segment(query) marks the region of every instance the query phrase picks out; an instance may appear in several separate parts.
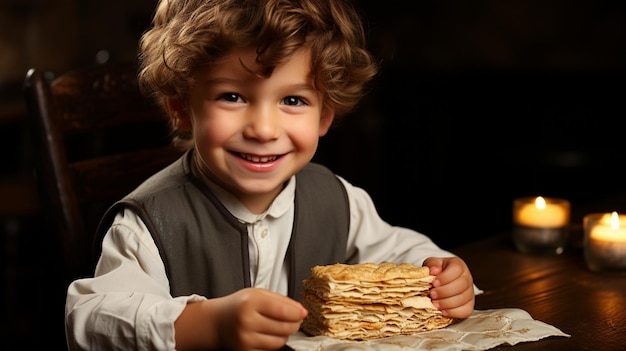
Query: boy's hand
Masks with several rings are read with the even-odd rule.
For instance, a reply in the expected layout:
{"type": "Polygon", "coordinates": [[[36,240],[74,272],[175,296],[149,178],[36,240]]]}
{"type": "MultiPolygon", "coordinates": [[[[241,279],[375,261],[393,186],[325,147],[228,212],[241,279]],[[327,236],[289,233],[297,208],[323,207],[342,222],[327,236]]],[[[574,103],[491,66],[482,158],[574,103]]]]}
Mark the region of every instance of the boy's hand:
{"type": "Polygon", "coordinates": [[[234,293],[224,298],[220,307],[221,323],[219,328],[221,344],[235,350],[276,350],[285,345],[289,336],[299,330],[301,322],[308,312],[301,304],[287,297],[264,289],[254,288],[247,288],[234,293]]]}
{"type": "Polygon", "coordinates": [[[432,257],[424,260],[424,266],[429,267],[430,274],[436,276],[432,283],[433,287],[430,292],[430,296],[434,305],[441,311],[444,316],[452,318],[467,318],[473,312],[475,300],[473,282],[473,278],[467,266],[463,260],[457,257],[437,258],[432,257]]]}
{"type": "Polygon", "coordinates": [[[278,350],[286,344],[289,336],[299,330],[301,322],[306,316],[308,312],[301,304],[285,296],[261,288],[246,288],[227,296],[187,304],[186,308],[174,324],[175,328],[176,348],[179,350],[196,349],[262,350],[278,350]]]}

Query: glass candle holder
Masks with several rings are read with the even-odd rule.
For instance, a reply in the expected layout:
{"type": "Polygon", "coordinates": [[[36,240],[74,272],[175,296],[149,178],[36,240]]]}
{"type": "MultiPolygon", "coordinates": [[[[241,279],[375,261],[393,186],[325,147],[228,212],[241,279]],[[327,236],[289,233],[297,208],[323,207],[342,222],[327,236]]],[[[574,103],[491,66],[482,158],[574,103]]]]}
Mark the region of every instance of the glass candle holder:
{"type": "Polygon", "coordinates": [[[583,244],[585,260],[589,269],[598,272],[626,272],[626,216],[615,212],[611,213],[594,213],[586,215],[583,219],[583,224],[584,240],[583,244]]]}
{"type": "Polygon", "coordinates": [[[571,207],[570,202],[564,199],[543,197],[526,197],[515,199],[513,203],[513,222],[512,235],[513,241],[518,251],[529,254],[561,254],[567,245],[569,237],[569,226],[571,207]]]}

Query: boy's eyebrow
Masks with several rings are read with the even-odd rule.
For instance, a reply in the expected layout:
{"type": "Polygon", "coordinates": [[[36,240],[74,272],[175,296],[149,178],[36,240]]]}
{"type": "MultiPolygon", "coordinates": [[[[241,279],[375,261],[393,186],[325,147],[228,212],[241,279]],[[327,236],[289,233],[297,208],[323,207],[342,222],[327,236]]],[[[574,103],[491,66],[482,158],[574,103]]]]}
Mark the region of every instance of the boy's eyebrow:
{"type": "Polygon", "coordinates": [[[228,78],[219,77],[215,78],[211,78],[203,79],[200,81],[207,84],[224,83],[233,83],[241,81],[240,79],[228,78]]]}
{"type": "Polygon", "coordinates": [[[313,85],[304,83],[306,84],[296,84],[289,87],[298,90],[309,90],[307,91],[317,92],[317,90],[313,85]]]}
{"type": "MultiPolygon", "coordinates": [[[[226,84],[230,83],[233,84],[237,84],[248,80],[246,79],[241,79],[221,77],[216,77],[214,78],[208,78],[200,81],[204,84],[210,85],[215,84],[226,84]]],[[[290,84],[284,85],[291,89],[302,90],[306,90],[314,92],[317,92],[317,90],[312,84],[306,83],[296,83],[294,84],[290,84]]],[[[264,78],[258,78],[260,80],[264,78]]]]}

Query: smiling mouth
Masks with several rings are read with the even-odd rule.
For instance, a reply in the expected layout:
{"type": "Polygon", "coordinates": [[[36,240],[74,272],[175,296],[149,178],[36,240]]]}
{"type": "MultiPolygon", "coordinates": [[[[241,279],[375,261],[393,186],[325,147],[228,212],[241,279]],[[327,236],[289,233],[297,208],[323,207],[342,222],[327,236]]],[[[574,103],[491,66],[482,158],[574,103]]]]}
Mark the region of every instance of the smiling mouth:
{"type": "Polygon", "coordinates": [[[259,156],[247,154],[240,153],[239,156],[245,160],[248,161],[258,163],[265,163],[274,161],[280,157],[280,155],[264,156],[259,156]]]}

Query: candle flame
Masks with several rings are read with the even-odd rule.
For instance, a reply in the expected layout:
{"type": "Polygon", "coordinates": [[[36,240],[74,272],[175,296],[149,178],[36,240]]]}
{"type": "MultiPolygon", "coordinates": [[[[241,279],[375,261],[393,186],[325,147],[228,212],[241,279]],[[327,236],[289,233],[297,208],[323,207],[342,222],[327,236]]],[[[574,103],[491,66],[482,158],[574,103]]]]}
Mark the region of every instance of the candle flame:
{"type": "Polygon", "coordinates": [[[535,205],[537,209],[541,210],[545,209],[546,205],[545,199],[541,196],[538,196],[535,201],[535,205]]]}
{"type": "Polygon", "coordinates": [[[614,230],[618,230],[620,227],[619,215],[618,214],[616,211],[613,211],[611,215],[611,229],[614,230]]]}

